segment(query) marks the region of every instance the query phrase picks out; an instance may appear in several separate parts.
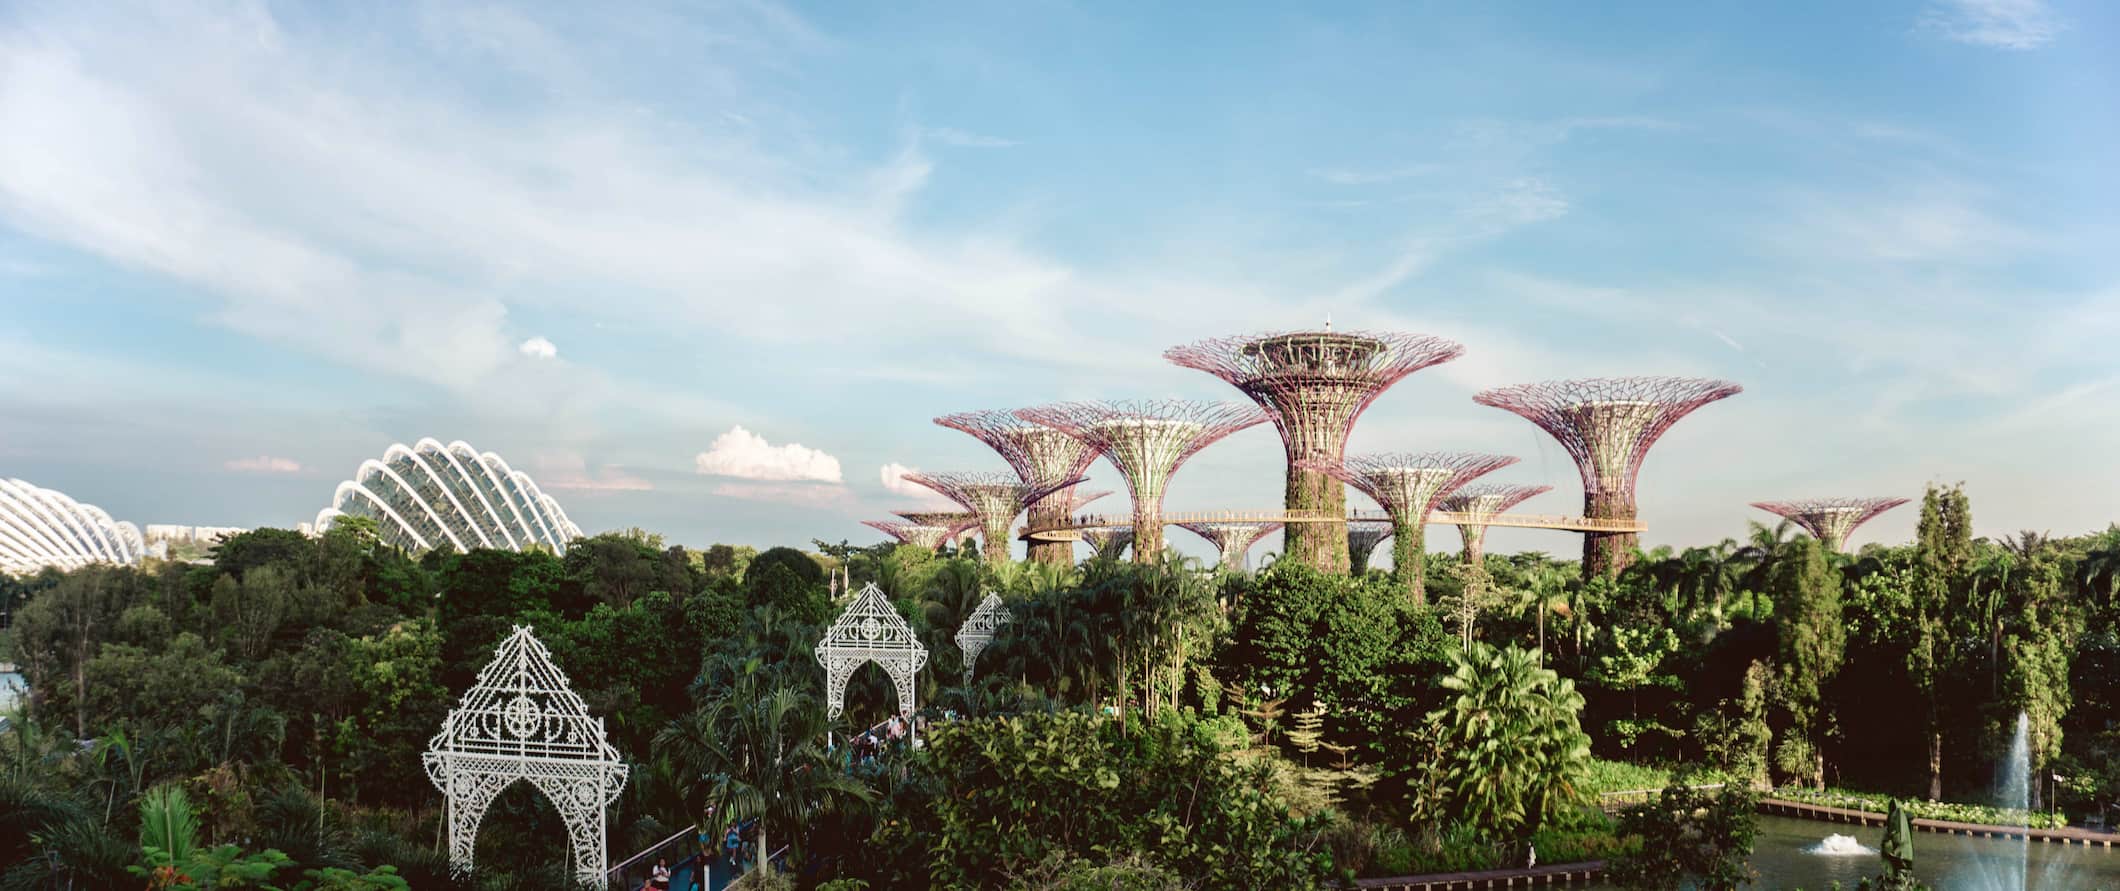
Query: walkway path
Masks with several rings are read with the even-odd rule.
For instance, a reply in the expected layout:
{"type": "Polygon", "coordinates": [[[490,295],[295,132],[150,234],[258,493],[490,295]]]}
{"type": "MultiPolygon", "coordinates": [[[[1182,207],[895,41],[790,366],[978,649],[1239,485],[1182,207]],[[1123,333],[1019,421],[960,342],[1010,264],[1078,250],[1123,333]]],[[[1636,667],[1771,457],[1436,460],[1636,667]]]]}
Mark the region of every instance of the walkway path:
{"type": "Polygon", "coordinates": [[[1593,881],[1602,875],[1605,865],[1604,861],[1581,862],[1545,865],[1535,867],[1368,879],[1356,880],[1355,887],[1375,891],[1453,891],[1461,889],[1508,888],[1547,885],[1559,885],[1593,881]]]}
{"type": "MultiPolygon", "coordinates": [[[[1498,513],[1482,515],[1437,510],[1429,513],[1428,524],[1496,526],[1613,533],[1646,531],[1646,526],[1637,519],[1613,519],[1576,516],[1498,513]]],[[[1391,520],[1387,512],[1355,510],[1344,514],[1300,510],[1263,509],[1255,510],[1167,513],[1158,518],[1165,524],[1241,522],[1280,522],[1286,524],[1337,522],[1381,522],[1391,520]]],[[[1027,525],[1018,528],[1018,538],[1030,541],[1070,541],[1080,539],[1081,529],[1097,527],[1130,527],[1135,523],[1132,514],[1072,515],[1035,528],[1027,525]]]]}

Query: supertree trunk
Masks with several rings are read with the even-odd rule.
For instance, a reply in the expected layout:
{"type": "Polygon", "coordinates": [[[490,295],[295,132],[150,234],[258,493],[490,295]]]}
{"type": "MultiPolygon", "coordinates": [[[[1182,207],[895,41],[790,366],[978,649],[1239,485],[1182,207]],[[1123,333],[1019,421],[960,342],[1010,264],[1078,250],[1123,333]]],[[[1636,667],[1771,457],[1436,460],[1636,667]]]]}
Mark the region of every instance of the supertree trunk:
{"type": "Polygon", "coordinates": [[[1408,593],[1414,605],[1425,605],[1425,564],[1424,529],[1423,524],[1406,521],[1394,523],[1393,548],[1395,577],[1408,593]]]}
{"type": "MultiPolygon", "coordinates": [[[[1289,523],[1284,530],[1283,557],[1304,563],[1324,572],[1347,573],[1351,567],[1347,543],[1347,530],[1345,521],[1289,523]]],[[[1307,469],[1292,463],[1288,469],[1285,504],[1292,513],[1302,512],[1342,518],[1346,512],[1346,485],[1324,472],[1307,469]]]]}
{"type": "MultiPolygon", "coordinates": [[[[1028,559],[1033,562],[1061,566],[1072,566],[1074,562],[1074,543],[1070,541],[1050,541],[1033,539],[1028,547],[1028,559]]],[[[1031,528],[1044,528],[1063,523],[1069,514],[1070,499],[1062,492],[1048,497],[1033,505],[1030,511],[1031,528]]]]}
{"type": "MultiPolygon", "coordinates": [[[[1611,577],[1631,564],[1632,552],[1640,546],[1638,532],[1585,532],[1582,562],[1584,578],[1611,577]]],[[[1585,495],[1585,517],[1591,519],[1636,520],[1636,505],[1623,493],[1591,493],[1585,495]]]]}

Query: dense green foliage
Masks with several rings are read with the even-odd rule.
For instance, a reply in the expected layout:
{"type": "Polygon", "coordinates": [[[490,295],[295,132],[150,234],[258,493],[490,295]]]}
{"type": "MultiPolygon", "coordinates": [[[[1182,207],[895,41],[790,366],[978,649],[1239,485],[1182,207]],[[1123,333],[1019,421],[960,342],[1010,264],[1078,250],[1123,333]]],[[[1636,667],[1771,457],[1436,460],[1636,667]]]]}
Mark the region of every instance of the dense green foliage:
{"type": "Polygon", "coordinates": [[[686,550],[637,532],[578,539],[566,552],[397,553],[355,519],[318,538],[265,529],[224,540],[202,564],[163,562],[0,579],[12,626],[1,641],[33,685],[27,709],[0,732],[0,887],[136,887],[156,876],[322,888],[550,888],[565,881],[557,813],[524,785],[504,792],[487,818],[476,881],[452,881],[435,845],[441,808],[417,757],[451,704],[513,625],[533,625],[634,769],[612,817],[610,847],[618,859],[699,821],[710,833],[755,817],[753,856],[781,851],[797,886],[860,881],[871,887],[1302,887],[1346,877],[1518,865],[1532,847],[1541,862],[1658,853],[1631,876],[1651,887],[1688,874],[1718,883],[1744,831],[1730,802],[1670,800],[1616,823],[1597,810],[1598,794],[1704,781],[1802,794],[1982,800],[2021,713],[2039,783],[2031,815],[1915,801],[1913,814],[1976,821],[2083,815],[2120,797],[2120,527],[2078,538],[1975,539],[1962,491],[1930,491],[1914,543],[1833,554],[1781,525],[1711,547],[1645,552],[1615,577],[1592,579],[1540,554],[1490,555],[1478,567],[1430,554],[1424,605],[1384,572],[1334,577],[1285,560],[1247,576],[1175,558],[1143,566],[1097,559],[1073,568],[981,561],[972,547],[941,554],[900,546],[686,550]],[[827,720],[813,647],[836,608],[834,579],[881,586],[931,653],[916,686],[930,745],[857,761],[845,741],[897,711],[893,686],[875,666],[854,674],[842,718],[827,720]],[[968,686],[953,633],[990,590],[1011,612],[968,686]],[[179,791],[193,839],[176,830],[179,791]]]}
{"type": "Polygon", "coordinates": [[[1638,846],[1609,863],[1609,877],[1627,887],[1671,891],[1690,886],[1713,891],[1731,891],[1751,881],[1752,873],[1747,863],[1756,833],[1755,802],[1749,791],[1728,785],[1712,794],[1684,786],[1669,786],[1655,800],[1626,808],[1620,815],[1620,833],[1641,840],[1638,846]]]}

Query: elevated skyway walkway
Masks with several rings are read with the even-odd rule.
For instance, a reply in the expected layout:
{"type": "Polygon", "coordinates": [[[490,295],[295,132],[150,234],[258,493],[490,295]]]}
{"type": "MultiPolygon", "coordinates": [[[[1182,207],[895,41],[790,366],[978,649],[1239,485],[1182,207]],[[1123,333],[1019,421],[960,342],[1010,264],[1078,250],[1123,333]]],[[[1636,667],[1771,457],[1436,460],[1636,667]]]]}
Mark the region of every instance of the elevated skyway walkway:
{"type": "MultiPolygon", "coordinates": [[[[1646,525],[1638,520],[1604,519],[1579,516],[1510,513],[1499,513],[1483,516],[1462,512],[1432,511],[1427,519],[1428,524],[1475,525],[1601,533],[1637,533],[1646,531],[1646,525]]],[[[1255,523],[1278,522],[1288,524],[1335,522],[1390,522],[1389,513],[1382,511],[1351,511],[1343,515],[1312,511],[1269,510],[1253,510],[1168,513],[1161,516],[1162,524],[1199,523],[1255,523]]],[[[1029,526],[1019,527],[1019,538],[1028,541],[1080,541],[1082,529],[1113,526],[1128,527],[1135,521],[1130,513],[1066,516],[1060,522],[1035,528],[1029,526]]]]}

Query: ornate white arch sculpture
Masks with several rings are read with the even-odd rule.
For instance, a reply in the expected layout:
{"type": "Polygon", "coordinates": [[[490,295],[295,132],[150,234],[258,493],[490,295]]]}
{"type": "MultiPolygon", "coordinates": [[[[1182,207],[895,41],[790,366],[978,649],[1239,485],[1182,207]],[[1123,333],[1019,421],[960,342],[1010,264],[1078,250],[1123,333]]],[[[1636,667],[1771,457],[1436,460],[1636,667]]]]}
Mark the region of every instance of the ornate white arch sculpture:
{"type": "Polygon", "coordinates": [[[874,661],[887,672],[895,684],[900,714],[910,717],[914,711],[916,674],[927,660],[927,651],[888,599],[873,582],[866,585],[822,637],[815,654],[827,672],[826,691],[830,715],[835,718],[843,712],[845,689],[854,671],[865,662],[874,661]]]}
{"type": "Polygon", "coordinates": [[[526,626],[516,626],[432,739],[423,760],[431,782],[445,793],[452,868],[462,875],[472,871],[476,836],[485,812],[501,792],[518,780],[529,782],[548,798],[568,828],[577,882],[601,888],[606,880],[606,806],[617,799],[629,772],[616,749],[607,742],[602,721],[591,716],[547,651],[526,626]]]}
{"type": "Polygon", "coordinates": [[[963,657],[963,668],[966,686],[970,685],[973,679],[976,660],[985,647],[992,641],[999,626],[1009,623],[1011,617],[1007,608],[999,597],[989,592],[956,633],[955,638],[963,657]]]}

